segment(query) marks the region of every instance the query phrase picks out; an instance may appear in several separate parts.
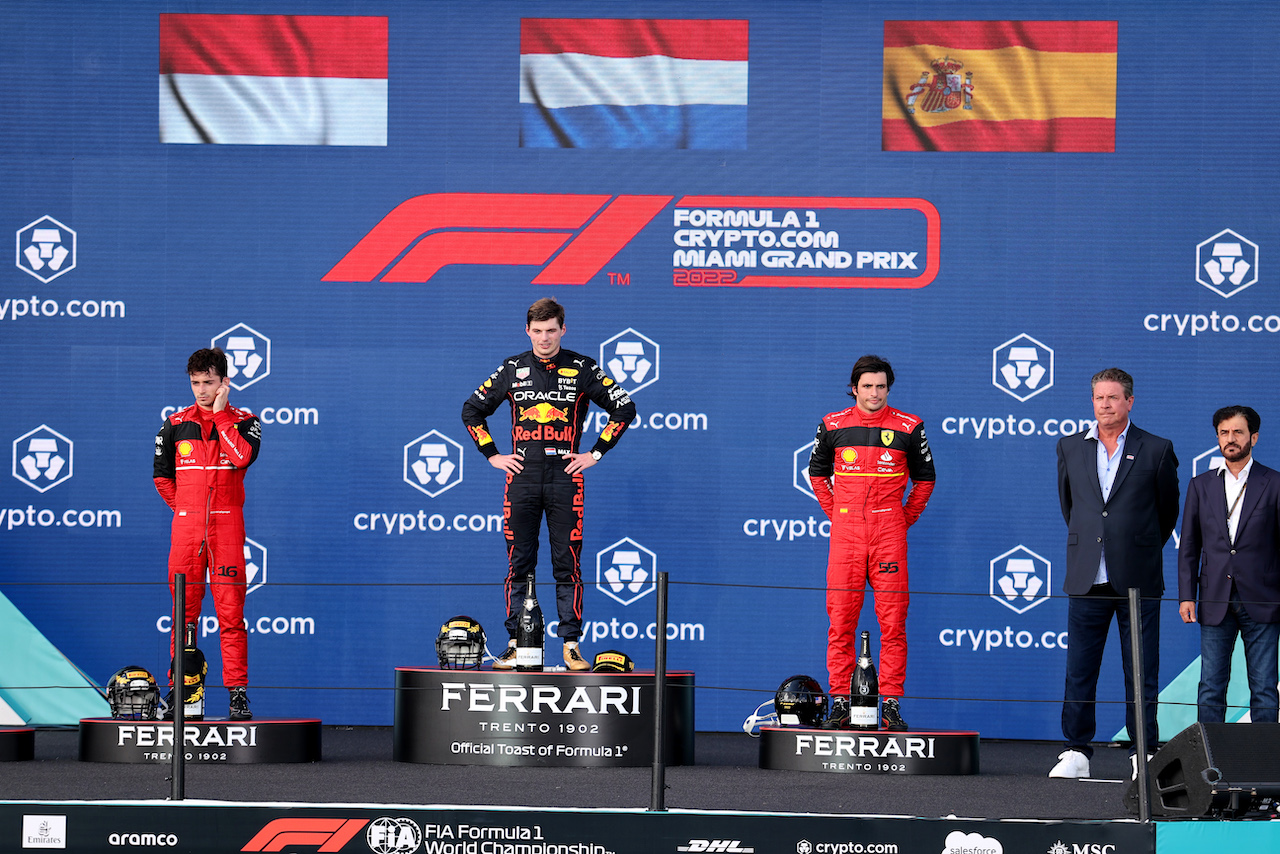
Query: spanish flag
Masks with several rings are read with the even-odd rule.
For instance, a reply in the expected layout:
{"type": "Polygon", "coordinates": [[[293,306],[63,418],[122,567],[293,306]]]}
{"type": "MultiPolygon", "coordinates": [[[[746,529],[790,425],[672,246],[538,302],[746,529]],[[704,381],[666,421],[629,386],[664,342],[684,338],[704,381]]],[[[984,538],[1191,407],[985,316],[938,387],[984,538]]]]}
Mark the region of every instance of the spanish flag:
{"type": "Polygon", "coordinates": [[[969,151],[1114,152],[1118,26],[1116,21],[886,21],[884,32],[884,81],[882,115],[882,149],[886,151],[969,151]]]}

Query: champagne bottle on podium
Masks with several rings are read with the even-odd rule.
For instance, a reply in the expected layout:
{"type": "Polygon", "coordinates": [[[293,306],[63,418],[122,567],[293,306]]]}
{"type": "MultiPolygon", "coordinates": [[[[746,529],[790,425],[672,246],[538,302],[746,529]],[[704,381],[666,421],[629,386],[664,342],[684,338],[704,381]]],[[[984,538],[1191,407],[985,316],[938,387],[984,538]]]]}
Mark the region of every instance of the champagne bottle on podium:
{"type": "Polygon", "coordinates": [[[850,691],[849,728],[861,730],[877,730],[879,726],[879,694],[877,673],[871,659],[869,630],[861,632],[859,652],[855,669],[851,678],[850,691]]]}
{"type": "Polygon", "coordinates": [[[520,610],[516,649],[515,670],[520,672],[539,671],[544,670],[544,618],[535,593],[535,573],[531,570],[528,574],[526,582],[526,593],[520,610]]]}
{"type": "Polygon", "coordinates": [[[207,663],[202,652],[197,648],[197,623],[188,621],[185,625],[183,645],[184,674],[182,695],[185,706],[184,713],[186,720],[200,721],[204,719],[204,681],[207,670],[207,663]]]}

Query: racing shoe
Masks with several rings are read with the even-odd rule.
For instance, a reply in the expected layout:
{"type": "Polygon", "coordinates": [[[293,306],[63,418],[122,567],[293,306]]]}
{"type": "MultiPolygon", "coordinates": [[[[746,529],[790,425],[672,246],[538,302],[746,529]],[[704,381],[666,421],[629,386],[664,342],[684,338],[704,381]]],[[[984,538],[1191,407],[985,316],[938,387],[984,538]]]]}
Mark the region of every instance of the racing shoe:
{"type": "Polygon", "coordinates": [[[247,697],[247,689],[242,686],[230,688],[230,706],[229,719],[233,721],[243,721],[252,720],[253,715],[250,709],[247,697]]]}
{"type": "Polygon", "coordinates": [[[507,648],[501,655],[494,659],[492,667],[495,670],[514,670],[516,662],[516,639],[511,639],[507,648]]]}
{"type": "Polygon", "coordinates": [[[882,726],[887,731],[899,732],[908,731],[908,726],[901,716],[898,699],[893,697],[885,697],[882,702],[881,716],[882,726]]]}
{"type": "Polygon", "coordinates": [[[590,669],[591,665],[581,655],[578,642],[574,641],[566,641],[563,646],[563,660],[570,671],[585,671],[590,669]]]}
{"type": "Polygon", "coordinates": [[[850,704],[848,695],[841,695],[837,694],[831,696],[831,706],[826,720],[822,722],[821,729],[848,729],[850,704]]]}

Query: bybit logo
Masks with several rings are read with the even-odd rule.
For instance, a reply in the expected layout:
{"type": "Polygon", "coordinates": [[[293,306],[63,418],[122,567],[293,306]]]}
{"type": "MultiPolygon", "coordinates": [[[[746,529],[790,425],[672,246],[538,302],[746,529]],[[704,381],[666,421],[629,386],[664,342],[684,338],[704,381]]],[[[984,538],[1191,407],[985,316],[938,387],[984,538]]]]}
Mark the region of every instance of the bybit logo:
{"type": "Polygon", "coordinates": [[[409,442],[404,447],[403,478],[405,482],[427,495],[433,498],[463,481],[463,446],[434,429],[409,442]]]}
{"type": "Polygon", "coordinates": [[[656,589],[656,554],[628,537],[624,538],[597,553],[597,575],[596,586],[601,592],[625,606],[637,601],[656,589]]]}

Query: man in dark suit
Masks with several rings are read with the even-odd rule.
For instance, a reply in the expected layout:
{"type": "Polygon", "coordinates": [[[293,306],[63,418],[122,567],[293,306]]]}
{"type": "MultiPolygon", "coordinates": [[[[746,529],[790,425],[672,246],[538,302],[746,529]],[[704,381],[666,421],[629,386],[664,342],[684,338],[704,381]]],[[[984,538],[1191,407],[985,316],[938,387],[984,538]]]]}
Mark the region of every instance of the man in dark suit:
{"type": "Polygon", "coordinates": [[[1097,424],[1088,431],[1061,439],[1057,445],[1059,498],[1068,529],[1065,591],[1070,595],[1068,607],[1068,645],[1062,724],[1066,745],[1049,777],[1087,777],[1096,727],[1095,698],[1106,638],[1113,616],[1117,624],[1126,691],[1126,724],[1131,735],[1136,732],[1127,590],[1133,586],[1140,590],[1145,731],[1150,744],[1157,742],[1156,704],[1158,689],[1160,597],[1164,589],[1161,552],[1177,521],[1179,493],[1176,458],[1171,442],[1135,427],[1128,418],[1134,402],[1132,376],[1117,368],[1109,368],[1092,377],[1092,400],[1097,424]]]}
{"type": "Polygon", "coordinates": [[[1277,723],[1280,673],[1277,648],[1280,643],[1280,473],[1255,462],[1250,454],[1259,437],[1260,417],[1256,411],[1243,405],[1220,408],[1212,418],[1226,466],[1192,478],[1187,494],[1178,565],[1179,611],[1185,623],[1201,622],[1201,673],[1197,701],[1199,722],[1224,722],[1227,690],[1237,633],[1243,640],[1250,695],[1251,721],[1277,723]]]}

